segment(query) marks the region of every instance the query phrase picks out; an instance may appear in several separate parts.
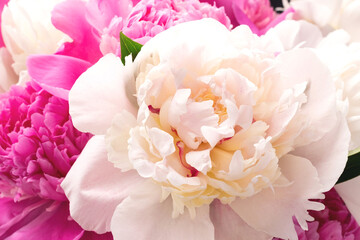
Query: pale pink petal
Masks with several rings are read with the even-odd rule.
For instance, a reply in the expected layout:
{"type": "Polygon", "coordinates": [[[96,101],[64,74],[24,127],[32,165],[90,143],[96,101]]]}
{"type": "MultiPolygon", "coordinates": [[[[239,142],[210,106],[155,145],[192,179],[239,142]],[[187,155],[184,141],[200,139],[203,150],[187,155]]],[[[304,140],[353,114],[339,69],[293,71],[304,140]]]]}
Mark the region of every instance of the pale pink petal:
{"type": "Polygon", "coordinates": [[[279,67],[276,67],[285,77],[280,80],[281,82],[276,89],[271,89],[273,90],[271,94],[277,94],[289,89],[293,88],[293,86],[307,82],[307,87],[305,91],[307,98],[307,102],[301,108],[302,114],[306,115],[308,126],[305,131],[302,131],[295,144],[302,144],[319,140],[323,135],[331,130],[335,125],[337,116],[336,115],[336,109],[334,108],[336,100],[335,97],[335,86],[333,83],[329,70],[320,60],[312,50],[308,49],[296,49],[282,53],[277,57],[278,61],[279,67]]]}
{"type": "Polygon", "coordinates": [[[281,43],[280,45],[282,49],[279,49],[279,51],[289,50],[294,48],[298,46],[305,47],[316,47],[323,37],[320,29],[316,26],[308,22],[304,21],[299,21],[287,20],[289,21],[284,21],[280,23],[274,28],[268,31],[267,35],[263,37],[268,37],[274,39],[279,39],[281,43]]]}
{"type": "Polygon", "coordinates": [[[12,57],[8,51],[5,47],[1,47],[3,48],[0,48],[0,93],[8,91],[11,86],[17,83],[18,79],[18,77],[15,73],[12,67],[13,61],[12,57]]]}
{"type": "Polygon", "coordinates": [[[185,157],[187,163],[199,171],[205,174],[210,170],[212,166],[211,162],[210,153],[210,149],[205,149],[207,150],[197,151],[191,151],[187,153],[185,157]]]}
{"type": "Polygon", "coordinates": [[[340,26],[345,30],[351,35],[351,39],[353,42],[358,41],[356,42],[360,41],[360,30],[359,26],[360,18],[360,2],[358,1],[348,1],[349,3],[346,7],[344,11],[342,12],[340,20],[340,26]]]}
{"type": "Polygon", "coordinates": [[[105,134],[106,130],[111,126],[111,122],[115,115],[123,110],[126,110],[134,114],[136,110],[133,103],[130,99],[133,98],[134,102],[136,101],[131,87],[134,87],[135,82],[132,76],[127,75],[126,69],[122,64],[120,59],[111,53],[102,58],[79,77],[70,92],[69,97],[70,113],[75,127],[84,132],[90,132],[94,134],[105,134]]]}
{"type": "Polygon", "coordinates": [[[52,13],[52,22],[55,27],[61,31],[65,33],[73,39],[73,42],[64,43],[62,47],[58,52],[59,54],[76,57],[92,63],[95,63],[102,56],[99,45],[100,43],[100,36],[90,24],[86,18],[86,2],[79,0],[68,0],[58,4],[54,9],[52,13]]]}
{"type": "Polygon", "coordinates": [[[162,192],[161,187],[150,181],[139,187],[136,192],[126,199],[116,208],[111,224],[111,229],[115,240],[127,239],[132,240],[197,240],[201,239],[214,240],[214,229],[209,217],[209,206],[205,205],[196,209],[196,215],[194,219],[191,218],[189,213],[186,209],[184,213],[175,218],[172,218],[173,205],[171,197],[160,203],[162,192]]]}
{"type": "Polygon", "coordinates": [[[244,199],[238,199],[230,204],[233,210],[248,224],[256,230],[265,232],[272,236],[287,239],[297,239],[297,236],[292,219],[295,215],[300,225],[306,228],[306,224],[305,220],[312,220],[311,216],[305,210],[319,210],[323,209],[323,205],[316,202],[309,201],[307,200],[320,197],[322,187],[317,176],[316,170],[307,159],[302,158],[290,155],[281,158],[280,165],[281,171],[291,183],[290,186],[274,187],[274,192],[269,188],[263,190],[252,197],[244,199]]]}
{"type": "Polygon", "coordinates": [[[215,229],[215,240],[247,240],[251,239],[262,240],[266,240],[270,239],[270,236],[262,232],[257,231],[251,227],[245,222],[241,219],[239,215],[234,212],[230,206],[226,204],[222,204],[219,200],[216,200],[211,203],[210,208],[210,217],[215,229]]]}
{"type": "Polygon", "coordinates": [[[358,223],[359,225],[360,223],[360,193],[359,189],[360,185],[360,176],[357,177],[342,183],[336,185],[335,188],[337,192],[341,197],[344,201],[347,207],[351,213],[358,223]]]}
{"type": "Polygon", "coordinates": [[[110,230],[110,224],[113,213],[116,207],[121,201],[127,197],[129,192],[139,183],[143,181],[135,171],[128,171],[124,173],[119,169],[114,167],[107,159],[107,153],[103,136],[96,136],[90,139],[79,157],[65,178],[61,185],[66,195],[70,201],[70,212],[72,217],[86,230],[96,231],[98,233],[103,233],[110,230]]]}
{"type": "Polygon", "coordinates": [[[27,63],[28,71],[30,76],[43,88],[50,93],[60,98],[67,100],[68,98],[69,91],[75,82],[78,77],[92,65],[90,63],[74,57],[59,55],[33,55],[28,58],[27,63]]]}
{"type": "Polygon", "coordinates": [[[327,191],[331,189],[337,181],[344,169],[346,162],[346,158],[348,150],[350,139],[350,133],[347,124],[346,119],[342,116],[338,116],[338,122],[334,128],[322,138],[316,142],[303,147],[297,148],[294,154],[309,159],[316,168],[320,179],[320,181],[323,185],[323,192],[327,191]]]}

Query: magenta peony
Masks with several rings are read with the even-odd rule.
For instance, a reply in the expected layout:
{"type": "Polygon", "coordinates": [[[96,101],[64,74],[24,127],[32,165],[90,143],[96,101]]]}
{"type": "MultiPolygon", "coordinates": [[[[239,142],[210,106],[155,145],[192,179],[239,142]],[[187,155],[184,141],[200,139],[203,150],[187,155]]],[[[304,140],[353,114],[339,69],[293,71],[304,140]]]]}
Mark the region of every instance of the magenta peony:
{"type": "Polygon", "coordinates": [[[231,20],[231,22],[235,27],[243,24],[248,25],[255,34],[261,35],[265,34],[267,30],[273,27],[285,19],[288,13],[293,12],[292,8],[287,9],[284,13],[278,14],[274,11],[271,5],[270,0],[241,0],[237,1],[227,0],[201,0],[201,2],[207,2],[215,5],[219,7],[224,7],[227,14],[231,20]]]}
{"type": "MultiPolygon", "coordinates": [[[[91,136],[91,135],[77,131],[73,126],[68,113],[68,103],[44,91],[35,82],[28,82],[25,87],[13,86],[8,93],[0,95],[0,192],[2,197],[0,201],[0,239],[80,239],[84,234],[84,230],[74,221],[69,216],[68,201],[59,185],[91,136]]],[[[106,235],[99,238],[108,238],[112,236],[106,235]]]]}

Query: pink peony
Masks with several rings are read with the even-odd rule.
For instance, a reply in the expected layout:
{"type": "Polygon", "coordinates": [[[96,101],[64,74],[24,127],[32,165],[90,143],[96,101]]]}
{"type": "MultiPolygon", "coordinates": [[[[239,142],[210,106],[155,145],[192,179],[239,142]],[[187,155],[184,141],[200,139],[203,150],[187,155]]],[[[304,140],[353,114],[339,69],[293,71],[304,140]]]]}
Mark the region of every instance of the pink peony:
{"type": "Polygon", "coordinates": [[[237,1],[227,0],[201,0],[201,2],[207,2],[214,5],[219,6],[223,6],[233,25],[236,26],[244,24],[249,26],[253,32],[259,35],[266,33],[266,31],[273,27],[285,19],[288,13],[293,12],[293,8],[290,8],[282,14],[278,15],[273,9],[269,0],[241,0],[237,1]]]}
{"type": "Polygon", "coordinates": [[[139,43],[144,44],[157,34],[171,27],[180,23],[207,18],[212,18],[217,20],[229,28],[231,27],[229,18],[226,16],[223,8],[217,8],[206,3],[201,3],[197,0],[190,0],[186,1],[182,0],[143,0],[138,3],[131,11],[128,17],[124,20],[120,18],[114,17],[111,22],[108,28],[103,31],[101,49],[103,54],[110,53],[120,54],[119,32],[123,31],[125,35],[139,43]]]}
{"type": "Polygon", "coordinates": [[[97,0],[91,0],[87,2],[79,0],[68,0],[61,3],[54,9],[52,19],[54,26],[68,35],[73,39],[73,42],[66,43],[61,47],[56,55],[41,55],[30,57],[28,64],[29,74],[45,89],[56,96],[67,99],[68,91],[82,72],[101,58],[103,54],[111,52],[120,55],[120,50],[119,35],[121,30],[131,38],[143,44],[158,33],[170,27],[179,23],[208,17],[216,19],[222,23],[228,28],[230,28],[230,21],[223,8],[218,8],[205,3],[201,3],[197,0],[142,0],[132,9],[133,2],[124,0],[124,1],[113,0],[109,1],[97,0]]]}
{"type": "MultiPolygon", "coordinates": [[[[69,216],[69,204],[67,199],[59,185],[91,136],[90,134],[81,133],[74,128],[68,113],[68,102],[54,96],[43,90],[35,82],[28,82],[25,87],[13,86],[8,93],[0,95],[0,193],[2,197],[0,201],[0,239],[23,239],[27,238],[34,239],[80,239],[84,234],[84,230],[74,221],[69,216]]],[[[109,239],[110,235],[101,236],[109,239]]]]}
{"type": "MultiPolygon", "coordinates": [[[[343,201],[338,194],[335,189],[331,189],[329,192],[325,193],[325,199],[320,201],[325,205],[325,209],[319,212],[313,211],[310,212],[311,216],[315,219],[314,221],[309,223],[309,230],[307,231],[302,230],[297,224],[296,229],[298,234],[299,240],[321,240],[325,239],[344,240],[356,240],[360,239],[360,228],[358,224],[345,205],[343,201]]],[[[276,240],[279,238],[275,238],[272,240],[276,240]]]]}

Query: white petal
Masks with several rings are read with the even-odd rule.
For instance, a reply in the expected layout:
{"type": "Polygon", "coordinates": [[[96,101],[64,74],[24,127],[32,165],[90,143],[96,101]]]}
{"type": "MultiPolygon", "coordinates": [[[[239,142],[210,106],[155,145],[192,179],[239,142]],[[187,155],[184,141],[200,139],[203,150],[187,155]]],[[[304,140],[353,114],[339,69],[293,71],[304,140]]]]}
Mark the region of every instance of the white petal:
{"type": "Polygon", "coordinates": [[[210,208],[210,213],[211,221],[213,222],[215,230],[215,240],[247,240],[251,239],[255,240],[266,240],[270,239],[270,236],[262,232],[260,232],[252,228],[245,222],[241,219],[239,215],[234,212],[229,205],[223,204],[218,200],[216,200],[211,203],[210,208]]]}
{"type": "Polygon", "coordinates": [[[175,152],[174,138],[168,133],[159,129],[160,128],[152,128],[148,131],[151,142],[158,151],[162,158],[170,155],[175,152]]]}
{"type": "Polygon", "coordinates": [[[310,199],[319,198],[322,187],[317,176],[316,170],[307,159],[289,155],[281,159],[280,167],[284,175],[293,183],[289,186],[275,187],[274,192],[270,189],[265,189],[252,197],[244,199],[238,199],[230,204],[233,210],[249,225],[259,231],[263,231],[272,236],[287,239],[297,239],[297,236],[292,218],[295,215],[299,222],[306,228],[305,220],[312,220],[306,211],[311,209],[315,210],[319,210],[323,209],[323,205],[317,202],[307,201],[310,199]]]}
{"type": "Polygon", "coordinates": [[[132,165],[128,158],[128,140],[130,137],[130,129],[137,124],[135,117],[130,113],[124,110],[122,111],[114,117],[111,127],[109,128],[105,137],[106,147],[108,154],[109,161],[113,163],[115,167],[119,168],[123,171],[127,171],[133,169],[132,165]]]}
{"type": "Polygon", "coordinates": [[[160,203],[161,195],[161,187],[149,181],[138,189],[138,191],[126,199],[116,208],[111,224],[111,230],[115,240],[120,240],[124,239],[131,240],[181,240],[185,239],[190,240],[197,240],[201,239],[214,240],[214,229],[209,217],[209,206],[205,205],[196,209],[196,215],[195,219],[191,219],[188,210],[174,219],[172,217],[173,206],[172,199],[168,198],[164,201],[160,203]]]}
{"type": "Polygon", "coordinates": [[[72,218],[81,225],[83,229],[100,233],[110,231],[110,224],[113,213],[116,207],[121,201],[127,197],[129,193],[135,185],[144,180],[134,171],[130,171],[123,173],[107,160],[107,153],[105,147],[104,136],[96,136],[91,138],[65,178],[61,185],[70,202],[70,211],[72,218]]]}
{"type": "Polygon", "coordinates": [[[211,162],[210,153],[210,149],[205,149],[207,150],[199,151],[191,151],[187,153],[185,157],[187,163],[199,171],[205,174],[210,170],[212,166],[211,162]]]}
{"type": "Polygon", "coordinates": [[[128,71],[131,66],[123,66],[120,59],[111,53],[102,58],[79,77],[70,91],[69,96],[70,113],[75,127],[84,132],[90,132],[94,134],[105,134],[106,130],[110,127],[113,117],[123,109],[135,114],[136,110],[136,99],[131,95],[134,93],[135,83],[128,71]]]}
{"type": "Polygon", "coordinates": [[[347,207],[358,223],[359,225],[360,223],[360,193],[359,189],[360,185],[360,176],[357,177],[342,183],[336,185],[335,188],[338,193],[344,201],[347,207]]]}

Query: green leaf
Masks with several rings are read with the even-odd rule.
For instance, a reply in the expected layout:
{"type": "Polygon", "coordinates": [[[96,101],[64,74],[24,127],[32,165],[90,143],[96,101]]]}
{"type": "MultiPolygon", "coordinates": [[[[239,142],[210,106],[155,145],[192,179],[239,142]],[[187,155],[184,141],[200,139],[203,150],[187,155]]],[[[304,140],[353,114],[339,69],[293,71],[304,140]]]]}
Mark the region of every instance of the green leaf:
{"type": "Polygon", "coordinates": [[[356,177],[360,175],[360,153],[356,153],[356,154],[349,156],[348,159],[347,163],[344,170],[342,174],[338,180],[337,184],[340,183],[341,183],[356,177]]]}
{"type": "Polygon", "coordinates": [[[121,55],[121,60],[124,65],[125,65],[125,57],[131,54],[132,54],[132,58],[134,62],[134,60],[141,49],[143,45],[140,44],[134,41],[129,38],[124,34],[121,31],[120,33],[120,37],[121,55]]]}

